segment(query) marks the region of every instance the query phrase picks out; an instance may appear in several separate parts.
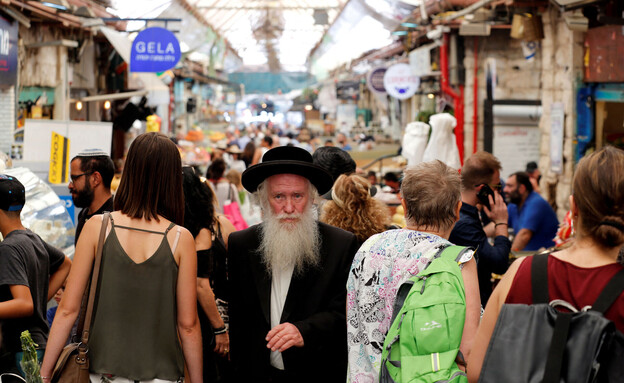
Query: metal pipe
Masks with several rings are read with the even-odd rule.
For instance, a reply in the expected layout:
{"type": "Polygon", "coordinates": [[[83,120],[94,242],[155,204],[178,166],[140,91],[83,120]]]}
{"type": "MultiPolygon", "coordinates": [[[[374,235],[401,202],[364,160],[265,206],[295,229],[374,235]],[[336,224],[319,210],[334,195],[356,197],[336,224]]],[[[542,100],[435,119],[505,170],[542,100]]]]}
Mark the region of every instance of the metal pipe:
{"type": "Polygon", "coordinates": [[[472,13],[478,9],[483,7],[495,1],[496,0],[480,0],[469,6],[442,19],[444,21],[449,21],[454,20],[458,18],[472,13]]]}
{"type": "Polygon", "coordinates": [[[478,37],[474,36],[474,64],[473,87],[473,153],[477,152],[478,134],[478,37]]]}
{"type": "MultiPolygon", "coordinates": [[[[457,8],[463,8],[471,6],[478,2],[484,0],[424,0],[419,7],[419,10],[413,13],[416,23],[421,23],[428,18],[428,15],[433,15],[457,8]]],[[[492,1],[494,0],[487,0],[492,1]]]]}
{"type": "Polygon", "coordinates": [[[455,116],[457,123],[455,130],[456,140],[460,158],[460,162],[463,166],[464,150],[464,107],[463,103],[464,91],[464,85],[459,86],[460,92],[457,92],[450,86],[448,77],[449,73],[448,53],[449,37],[449,33],[444,33],[443,38],[443,42],[440,51],[441,75],[441,89],[443,93],[449,95],[454,101],[455,116]]]}

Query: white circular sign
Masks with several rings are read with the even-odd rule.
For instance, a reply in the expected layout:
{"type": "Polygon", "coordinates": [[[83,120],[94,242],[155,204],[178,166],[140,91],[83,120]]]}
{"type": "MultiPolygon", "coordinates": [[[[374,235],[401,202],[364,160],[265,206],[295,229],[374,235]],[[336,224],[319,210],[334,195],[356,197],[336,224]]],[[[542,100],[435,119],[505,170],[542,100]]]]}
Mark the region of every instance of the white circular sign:
{"type": "Polygon", "coordinates": [[[414,95],[420,84],[420,80],[418,76],[414,75],[410,66],[404,63],[399,63],[388,68],[384,76],[384,86],[387,93],[391,96],[402,100],[407,99],[414,95]]]}

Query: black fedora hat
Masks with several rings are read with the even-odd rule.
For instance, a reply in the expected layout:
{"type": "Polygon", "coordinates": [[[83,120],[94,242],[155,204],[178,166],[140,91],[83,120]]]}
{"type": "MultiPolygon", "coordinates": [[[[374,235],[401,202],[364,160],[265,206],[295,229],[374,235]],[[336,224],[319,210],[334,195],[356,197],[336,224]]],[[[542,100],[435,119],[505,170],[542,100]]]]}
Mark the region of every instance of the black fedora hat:
{"type": "Polygon", "coordinates": [[[250,192],[255,192],[260,184],[266,179],[274,175],[281,174],[295,174],[307,178],[316,188],[319,194],[323,194],[330,190],[333,184],[333,178],[327,171],[313,163],[312,157],[309,152],[301,148],[289,146],[282,146],[271,149],[264,154],[261,163],[252,166],[243,172],[242,177],[242,185],[250,192]]]}

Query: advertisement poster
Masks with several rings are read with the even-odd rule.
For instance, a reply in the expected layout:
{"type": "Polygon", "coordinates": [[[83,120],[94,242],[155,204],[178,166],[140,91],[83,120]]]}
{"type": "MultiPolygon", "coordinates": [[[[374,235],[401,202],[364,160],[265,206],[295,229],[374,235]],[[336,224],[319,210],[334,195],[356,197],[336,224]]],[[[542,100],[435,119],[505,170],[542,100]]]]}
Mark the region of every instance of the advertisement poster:
{"type": "Polygon", "coordinates": [[[493,149],[493,155],[498,158],[502,166],[501,173],[501,177],[505,179],[515,172],[521,171],[525,171],[527,163],[532,161],[539,162],[540,154],[540,129],[536,126],[494,126],[493,149]]]}
{"type": "Polygon", "coordinates": [[[4,18],[0,15],[0,86],[11,86],[16,85],[17,77],[17,52],[18,30],[18,25],[17,21],[10,21],[4,18]]]}
{"type": "Polygon", "coordinates": [[[563,146],[564,124],[565,115],[564,112],[564,105],[560,102],[556,102],[551,105],[550,126],[551,124],[550,143],[550,170],[559,175],[563,172],[563,146]]]}

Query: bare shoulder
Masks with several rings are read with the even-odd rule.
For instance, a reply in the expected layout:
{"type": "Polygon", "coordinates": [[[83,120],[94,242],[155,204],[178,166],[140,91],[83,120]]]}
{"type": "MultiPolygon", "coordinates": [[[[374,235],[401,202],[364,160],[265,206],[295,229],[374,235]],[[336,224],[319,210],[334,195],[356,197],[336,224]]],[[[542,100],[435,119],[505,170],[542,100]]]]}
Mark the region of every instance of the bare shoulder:
{"type": "Polygon", "coordinates": [[[513,279],[519,268],[522,264],[529,257],[523,257],[516,259],[510,266],[505,274],[505,276],[510,278],[513,279]]]}
{"type": "Polygon", "coordinates": [[[195,241],[191,233],[187,229],[182,226],[177,225],[168,233],[168,239],[171,246],[175,242],[175,238],[180,232],[174,254],[174,257],[179,265],[181,258],[186,258],[185,255],[190,254],[196,254],[195,241]]]}
{"type": "Polygon", "coordinates": [[[525,262],[528,257],[521,257],[523,258],[516,259],[510,266],[500,282],[495,289],[492,296],[498,303],[499,309],[506,299],[509,292],[514,279],[520,266],[525,262]]]}
{"type": "Polygon", "coordinates": [[[217,217],[222,227],[222,235],[225,237],[234,232],[237,230],[228,218],[224,215],[219,214],[217,217]]]}
{"type": "MultiPolygon", "coordinates": [[[[104,214],[95,215],[88,219],[85,223],[81,232],[80,238],[87,237],[92,237],[97,239],[101,230],[103,222],[104,214]]],[[[110,220],[109,225],[110,227],[110,220]]]]}
{"type": "MultiPolygon", "coordinates": [[[[174,233],[180,232],[180,237],[179,242],[185,241],[189,241],[194,242],[194,239],[192,235],[189,230],[184,227],[180,225],[176,225],[171,231],[170,229],[169,235],[172,235],[172,231],[174,233]]],[[[178,234],[173,234],[174,236],[178,234]]]]}

